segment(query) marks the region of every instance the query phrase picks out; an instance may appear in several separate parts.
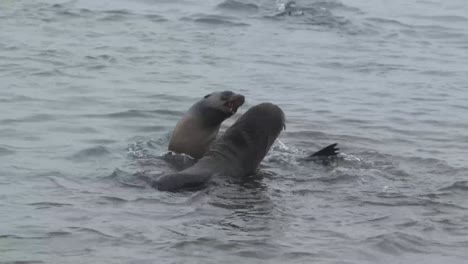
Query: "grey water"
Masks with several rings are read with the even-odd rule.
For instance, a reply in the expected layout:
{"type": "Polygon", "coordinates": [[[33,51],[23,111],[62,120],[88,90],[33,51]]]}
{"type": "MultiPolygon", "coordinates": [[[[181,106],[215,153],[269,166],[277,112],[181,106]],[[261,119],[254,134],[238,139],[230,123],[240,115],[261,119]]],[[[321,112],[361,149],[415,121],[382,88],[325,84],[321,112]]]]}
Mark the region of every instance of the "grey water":
{"type": "Polygon", "coordinates": [[[135,0],[0,0],[0,263],[467,263],[468,251],[468,3],[464,0],[376,1],[354,0],[298,0],[289,15],[280,8],[286,3],[273,0],[135,0]],[[141,172],[166,173],[176,169],[158,157],[166,152],[171,131],[182,114],[198,99],[211,91],[229,90],[246,95],[246,104],[223,126],[223,130],[251,106],[266,101],[279,105],[286,113],[287,127],[261,165],[262,177],[243,183],[217,182],[199,191],[172,193],[158,192],[136,179],[141,172]],[[341,158],[331,163],[304,162],[298,159],[336,141],[341,146],[341,158]]]}

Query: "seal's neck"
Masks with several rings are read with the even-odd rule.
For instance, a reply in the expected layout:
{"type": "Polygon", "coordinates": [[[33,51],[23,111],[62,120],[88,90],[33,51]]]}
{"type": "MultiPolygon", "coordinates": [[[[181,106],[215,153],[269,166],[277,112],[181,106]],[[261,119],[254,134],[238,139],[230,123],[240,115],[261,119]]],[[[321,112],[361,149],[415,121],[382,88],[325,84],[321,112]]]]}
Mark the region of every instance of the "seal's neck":
{"type": "Polygon", "coordinates": [[[220,126],[222,122],[231,116],[231,114],[229,113],[223,112],[222,110],[212,107],[202,107],[198,109],[202,117],[202,121],[205,126],[210,127],[216,127],[220,126]]]}

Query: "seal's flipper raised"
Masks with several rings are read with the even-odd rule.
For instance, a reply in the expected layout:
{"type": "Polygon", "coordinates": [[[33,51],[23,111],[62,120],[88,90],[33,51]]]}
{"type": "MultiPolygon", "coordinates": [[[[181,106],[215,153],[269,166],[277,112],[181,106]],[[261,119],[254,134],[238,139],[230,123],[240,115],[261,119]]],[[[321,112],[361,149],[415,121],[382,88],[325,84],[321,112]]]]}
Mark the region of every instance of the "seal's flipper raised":
{"type": "Polygon", "coordinates": [[[308,156],[303,158],[299,158],[299,160],[304,161],[309,161],[322,162],[324,166],[325,165],[330,165],[332,161],[335,161],[338,156],[339,152],[339,148],[337,148],[337,143],[334,143],[308,156]]]}
{"type": "Polygon", "coordinates": [[[324,157],[337,156],[339,153],[339,148],[337,148],[337,144],[339,143],[334,143],[308,156],[308,158],[319,157],[324,157]]]}

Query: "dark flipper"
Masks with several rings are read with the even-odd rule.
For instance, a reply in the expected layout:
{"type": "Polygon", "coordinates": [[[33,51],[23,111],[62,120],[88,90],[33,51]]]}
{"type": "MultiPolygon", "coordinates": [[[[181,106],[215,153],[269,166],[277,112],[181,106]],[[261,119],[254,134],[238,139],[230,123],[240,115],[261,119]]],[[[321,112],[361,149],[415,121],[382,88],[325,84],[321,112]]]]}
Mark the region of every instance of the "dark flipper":
{"type": "Polygon", "coordinates": [[[182,171],[182,172],[170,174],[166,174],[151,182],[151,186],[156,189],[160,191],[166,191],[173,192],[184,189],[185,190],[195,190],[200,188],[204,186],[210,179],[211,175],[200,174],[200,175],[196,174],[192,174],[182,171]]]}
{"type": "Polygon", "coordinates": [[[339,148],[337,148],[337,143],[334,143],[308,156],[308,158],[320,157],[324,157],[337,156],[339,152],[339,148]]]}

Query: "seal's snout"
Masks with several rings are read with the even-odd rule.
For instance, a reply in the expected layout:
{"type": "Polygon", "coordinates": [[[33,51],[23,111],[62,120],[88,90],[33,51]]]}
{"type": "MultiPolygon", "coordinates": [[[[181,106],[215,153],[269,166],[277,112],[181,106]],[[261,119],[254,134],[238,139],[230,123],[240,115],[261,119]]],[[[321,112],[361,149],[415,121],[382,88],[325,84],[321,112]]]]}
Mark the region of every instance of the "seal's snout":
{"type": "Polygon", "coordinates": [[[232,95],[231,99],[226,102],[226,105],[231,113],[234,114],[236,113],[239,107],[243,105],[245,101],[245,97],[243,95],[237,94],[233,96],[232,95]]]}

